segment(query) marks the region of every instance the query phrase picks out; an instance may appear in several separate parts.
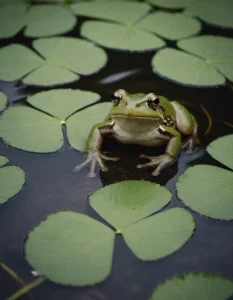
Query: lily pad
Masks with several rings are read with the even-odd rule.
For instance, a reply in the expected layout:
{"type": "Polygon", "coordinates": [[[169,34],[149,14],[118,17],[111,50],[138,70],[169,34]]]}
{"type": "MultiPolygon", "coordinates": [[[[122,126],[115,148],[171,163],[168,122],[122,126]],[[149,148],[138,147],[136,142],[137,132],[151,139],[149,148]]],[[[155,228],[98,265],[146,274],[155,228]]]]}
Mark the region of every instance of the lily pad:
{"type": "Polygon", "coordinates": [[[184,40],[178,42],[178,47],[186,51],[204,59],[205,63],[214,67],[224,76],[231,81],[233,81],[233,39],[219,36],[205,35],[199,37],[195,37],[184,40]]]}
{"type": "Polygon", "coordinates": [[[112,105],[111,103],[101,103],[81,111],[71,116],[67,121],[67,134],[69,143],[73,148],[78,150],[81,151],[85,151],[88,137],[90,131],[93,126],[94,125],[101,122],[105,120],[109,113],[110,109],[112,105]]]}
{"type": "Polygon", "coordinates": [[[160,36],[172,40],[176,40],[188,37],[197,34],[201,29],[201,23],[197,20],[186,15],[181,13],[173,13],[158,11],[156,13],[150,14],[137,23],[137,25],[139,28],[147,30],[159,35],[160,36]]]}
{"type": "Polygon", "coordinates": [[[129,25],[115,24],[107,22],[97,21],[85,21],[81,27],[81,35],[86,38],[91,40],[98,44],[108,48],[130,51],[145,51],[157,49],[162,47],[166,44],[163,40],[156,36],[139,28],[135,25],[129,25]]]}
{"type": "Polygon", "coordinates": [[[9,162],[9,159],[7,157],[0,155],[0,167],[1,167],[5,165],[9,162]]]}
{"type": "Polygon", "coordinates": [[[233,150],[233,134],[231,135],[229,135],[221,137],[215,140],[208,145],[207,150],[208,152],[212,157],[233,170],[233,154],[232,156],[233,150]]]}
{"type": "Polygon", "coordinates": [[[160,185],[145,181],[129,180],[131,181],[124,181],[109,185],[96,191],[90,196],[89,201],[92,208],[96,210],[101,217],[118,230],[121,230],[150,215],[156,212],[168,204],[171,199],[171,193],[166,189],[160,185]]]}
{"type": "Polygon", "coordinates": [[[196,165],[196,166],[188,168],[184,174],[179,177],[176,187],[178,192],[178,196],[185,205],[198,212],[204,215],[209,217],[218,219],[227,220],[233,219],[233,203],[232,199],[233,191],[233,172],[228,171],[221,168],[209,165],[196,165]],[[198,189],[196,188],[198,185],[198,189]]]}
{"type": "Polygon", "coordinates": [[[233,291],[233,282],[228,279],[218,275],[206,273],[191,273],[187,274],[184,274],[180,276],[174,277],[157,286],[154,291],[152,295],[148,300],[165,300],[169,299],[178,300],[183,299],[194,300],[198,299],[213,300],[226,300],[232,295],[233,291]]]}
{"type": "Polygon", "coordinates": [[[0,14],[0,38],[8,38],[12,37],[18,33],[26,24],[26,7],[24,4],[16,3],[10,3],[12,4],[7,3],[7,5],[1,5],[0,14]]]}
{"type": "Polygon", "coordinates": [[[166,78],[171,80],[185,85],[202,86],[217,86],[225,84],[225,79],[215,68],[211,63],[202,59],[187,53],[171,48],[166,48],[161,50],[153,56],[152,61],[152,67],[154,72],[159,75],[166,78]]]}
{"type": "Polygon", "coordinates": [[[179,9],[185,7],[188,3],[189,5],[190,0],[145,0],[149,3],[156,6],[168,9],[179,9]]]}
{"type": "Polygon", "coordinates": [[[2,92],[0,92],[0,111],[2,111],[5,107],[7,103],[7,99],[6,95],[2,92]]]}
{"type": "Polygon", "coordinates": [[[114,241],[114,235],[112,231],[104,225],[99,222],[94,220],[87,216],[70,211],[63,211],[51,215],[32,231],[30,232],[27,240],[25,246],[26,259],[35,270],[44,275],[49,279],[57,283],[75,286],[81,286],[93,284],[103,281],[109,274],[111,270],[114,241]]]}
{"type": "Polygon", "coordinates": [[[27,102],[33,106],[47,113],[63,122],[72,114],[76,111],[97,101],[100,99],[100,95],[96,93],[88,91],[67,89],[52,89],[54,90],[40,92],[30,97],[28,97],[27,102]]]}
{"type": "Polygon", "coordinates": [[[102,49],[89,42],[79,39],[68,37],[56,37],[52,38],[47,38],[39,39],[33,42],[33,46],[46,60],[41,59],[40,57],[31,50],[19,44],[13,44],[0,49],[1,80],[10,81],[19,79],[28,74],[23,81],[29,84],[47,86],[56,85],[74,81],[80,77],[74,73],[78,73],[84,75],[89,75],[98,71],[104,66],[107,60],[107,55],[102,49]]]}
{"type": "MultiPolygon", "coordinates": [[[[8,166],[0,168],[0,204],[4,203],[17,194],[22,188],[25,182],[25,175],[22,169],[18,167],[14,166],[8,166]]],[[[3,159],[4,158],[0,159],[3,160],[3,159]]]]}
{"type": "Polygon", "coordinates": [[[142,3],[126,1],[112,1],[106,0],[98,1],[92,0],[94,1],[89,1],[77,3],[71,5],[72,10],[78,15],[97,18],[107,20],[115,21],[119,23],[127,24],[131,24],[135,22],[150,11],[151,7],[146,3],[142,3]]]}
{"type": "Polygon", "coordinates": [[[69,31],[73,29],[76,24],[76,18],[69,8],[61,5],[52,5],[46,4],[48,5],[35,5],[31,6],[28,12],[27,17],[27,27],[25,31],[25,35],[31,37],[41,37],[55,35],[64,33],[69,31]]]}
{"type": "Polygon", "coordinates": [[[181,248],[193,234],[195,228],[195,224],[191,214],[182,208],[173,208],[157,214],[140,221],[122,230],[123,237],[126,243],[132,251],[139,259],[146,260],[154,260],[159,259],[171,254],[181,248]]]}

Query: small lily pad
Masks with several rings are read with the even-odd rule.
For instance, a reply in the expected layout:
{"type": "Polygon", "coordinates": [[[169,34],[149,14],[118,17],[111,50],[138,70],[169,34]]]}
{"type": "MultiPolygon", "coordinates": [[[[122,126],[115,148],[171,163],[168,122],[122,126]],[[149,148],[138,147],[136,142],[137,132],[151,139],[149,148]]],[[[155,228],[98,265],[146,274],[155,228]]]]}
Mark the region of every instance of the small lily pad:
{"type": "Polygon", "coordinates": [[[111,103],[102,103],[92,106],[73,115],[67,120],[67,132],[68,140],[70,144],[73,148],[78,150],[81,151],[85,151],[88,137],[90,131],[93,126],[94,125],[101,122],[105,120],[109,113],[112,105],[111,103]]]}
{"type": "Polygon", "coordinates": [[[190,0],[145,0],[149,3],[156,6],[168,9],[179,9],[185,7],[188,3],[189,5],[190,0]]]}
{"type": "Polygon", "coordinates": [[[18,33],[26,24],[26,7],[24,4],[16,3],[7,3],[7,5],[1,5],[0,14],[0,38],[8,38],[12,37],[18,33]]]}
{"type": "Polygon", "coordinates": [[[16,166],[8,166],[0,168],[0,204],[4,203],[17,194],[22,188],[25,182],[25,175],[22,169],[16,166]]]}
{"type": "Polygon", "coordinates": [[[48,5],[35,5],[31,6],[28,12],[27,17],[27,27],[24,33],[26,36],[33,37],[42,37],[60,34],[67,32],[73,29],[76,24],[76,18],[69,8],[61,5],[52,5],[46,4],[48,5]]]}
{"type": "Polygon", "coordinates": [[[228,171],[221,168],[209,165],[196,165],[196,166],[188,168],[184,174],[179,177],[176,187],[178,192],[178,196],[185,205],[198,212],[204,215],[209,217],[218,219],[227,220],[233,219],[233,203],[232,199],[233,191],[233,172],[228,171]],[[196,188],[198,185],[198,189],[196,188]]]}
{"type": "Polygon", "coordinates": [[[137,27],[150,31],[158,35],[167,39],[174,40],[185,38],[198,33],[201,29],[201,23],[197,20],[186,15],[182,13],[173,13],[158,11],[157,12],[150,14],[137,23],[137,27]]]}
{"type": "Polygon", "coordinates": [[[231,135],[229,135],[221,137],[215,140],[208,145],[207,150],[208,152],[212,157],[233,170],[233,134],[231,135]]]}
{"type": "Polygon", "coordinates": [[[166,44],[163,40],[156,36],[139,28],[135,25],[129,25],[115,24],[107,22],[97,21],[85,21],[81,27],[81,35],[86,38],[91,40],[98,44],[108,48],[130,51],[145,51],[157,49],[162,47],[166,44]]]}
{"type": "Polygon", "coordinates": [[[159,259],[171,254],[181,248],[193,234],[195,228],[195,224],[191,214],[182,208],[172,208],[142,220],[122,230],[123,237],[126,243],[135,255],[140,259],[149,261],[159,259]]]}
{"type": "Polygon", "coordinates": [[[94,220],[87,216],[70,211],[63,211],[51,215],[32,231],[31,231],[25,244],[25,248],[26,258],[29,263],[35,270],[44,275],[52,281],[62,284],[76,286],[81,286],[93,284],[103,281],[109,274],[111,270],[114,241],[114,235],[112,231],[104,225],[99,222],[94,220]]]}
{"type": "Polygon", "coordinates": [[[7,157],[0,155],[0,167],[1,167],[5,165],[9,162],[9,159],[7,157]]]}
{"type": "Polygon", "coordinates": [[[171,199],[171,194],[168,190],[161,186],[147,181],[142,181],[133,180],[129,181],[125,181],[109,185],[94,192],[89,199],[90,204],[98,213],[98,214],[119,231],[161,209],[169,203],[171,199]]]}
{"type": "Polygon", "coordinates": [[[6,95],[2,92],[0,92],[0,111],[2,111],[5,107],[7,103],[7,99],[6,95]]]}
{"type": "Polygon", "coordinates": [[[125,24],[131,24],[135,22],[143,16],[148,13],[151,7],[147,3],[142,3],[126,1],[111,1],[107,0],[97,1],[87,1],[76,3],[71,5],[72,10],[78,15],[97,18],[105,20],[109,20],[114,21],[125,24]]]}
{"type": "Polygon", "coordinates": [[[188,274],[184,274],[180,276],[174,277],[157,286],[154,291],[152,295],[148,300],[165,300],[169,299],[176,300],[184,299],[191,300],[201,299],[206,300],[226,300],[232,295],[233,291],[233,283],[231,280],[218,275],[207,273],[190,273],[188,274]]]}

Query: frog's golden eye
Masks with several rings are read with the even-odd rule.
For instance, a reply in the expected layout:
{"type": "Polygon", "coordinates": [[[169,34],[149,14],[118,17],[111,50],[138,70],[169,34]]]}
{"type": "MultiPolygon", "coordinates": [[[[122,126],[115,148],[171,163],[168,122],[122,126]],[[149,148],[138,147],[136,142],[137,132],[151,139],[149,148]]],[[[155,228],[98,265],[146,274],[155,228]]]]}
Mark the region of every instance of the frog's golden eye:
{"type": "Polygon", "coordinates": [[[111,100],[114,106],[117,106],[119,104],[122,97],[122,95],[117,91],[111,96],[111,100]]]}
{"type": "Polygon", "coordinates": [[[154,110],[157,108],[160,102],[159,97],[155,94],[151,94],[148,99],[147,102],[149,107],[154,110]]]}

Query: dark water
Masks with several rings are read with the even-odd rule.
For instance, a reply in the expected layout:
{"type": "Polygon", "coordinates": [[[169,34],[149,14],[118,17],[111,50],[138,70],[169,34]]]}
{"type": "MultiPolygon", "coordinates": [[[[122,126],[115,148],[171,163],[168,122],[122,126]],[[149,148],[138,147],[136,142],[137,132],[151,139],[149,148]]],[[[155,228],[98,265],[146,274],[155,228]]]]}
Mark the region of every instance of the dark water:
{"type": "MultiPolygon", "coordinates": [[[[174,187],[177,176],[183,173],[187,166],[202,163],[220,165],[209,156],[204,150],[206,145],[217,137],[232,133],[233,129],[219,121],[233,122],[233,92],[228,85],[212,89],[185,87],[169,82],[155,75],[151,70],[150,63],[154,52],[148,52],[144,54],[107,51],[109,59],[107,66],[98,73],[91,76],[83,77],[78,82],[66,85],[67,88],[90,90],[101,94],[104,101],[108,101],[114,90],[122,88],[131,93],[144,92],[155,92],[171,99],[185,101],[187,106],[196,117],[199,123],[199,134],[201,142],[192,155],[186,155],[182,151],[177,163],[165,169],[158,178],[150,175],[151,169],[136,169],[135,165],[139,162],[138,155],[145,150],[150,154],[151,150],[129,145],[121,145],[110,139],[105,141],[103,148],[122,158],[119,162],[107,163],[110,169],[109,173],[102,173],[94,179],[87,178],[88,169],[84,169],[78,173],[72,173],[72,168],[83,160],[84,154],[72,149],[66,142],[61,150],[52,154],[33,154],[9,147],[0,140],[0,154],[7,156],[10,160],[10,164],[20,166],[26,174],[26,183],[22,190],[16,197],[0,207],[0,260],[14,269],[25,282],[29,282],[35,279],[30,273],[31,268],[24,258],[24,241],[29,231],[37,225],[50,214],[62,210],[71,210],[88,214],[94,218],[101,220],[86,202],[88,195],[104,185],[128,179],[143,179],[166,185],[173,193],[173,198],[169,206],[183,206],[177,199],[174,187]],[[108,76],[116,73],[134,69],[139,70],[133,75],[120,81],[107,84],[100,83],[108,76]],[[213,127],[209,135],[203,136],[208,124],[207,119],[201,109],[199,104],[203,104],[213,118],[213,127]]],[[[193,236],[182,249],[167,257],[153,262],[144,262],[137,259],[130,251],[120,235],[116,237],[113,266],[111,274],[106,281],[93,287],[81,288],[72,288],[54,284],[47,281],[31,292],[36,300],[45,299],[116,300],[136,300],[147,299],[156,285],[161,282],[176,275],[192,271],[209,272],[223,275],[233,279],[233,221],[228,222],[213,220],[191,211],[196,223],[196,230],[193,236]]],[[[27,87],[20,83],[8,84],[0,82],[0,89],[8,95],[9,105],[24,104],[27,95],[41,91],[41,89],[27,87]]],[[[17,289],[15,282],[2,270],[0,270],[0,299],[4,299],[17,289]]],[[[15,42],[20,42],[30,46],[32,40],[24,38],[20,33],[16,38],[5,41],[0,41],[0,46],[15,42]]],[[[204,33],[211,33],[232,36],[232,32],[214,29],[204,26],[204,33]]],[[[76,28],[67,36],[77,36],[78,28],[76,28]]],[[[161,149],[153,149],[156,153],[161,149]]],[[[66,137],[66,131],[63,127],[64,134],[66,137]]],[[[27,295],[21,299],[28,299],[27,295]]]]}

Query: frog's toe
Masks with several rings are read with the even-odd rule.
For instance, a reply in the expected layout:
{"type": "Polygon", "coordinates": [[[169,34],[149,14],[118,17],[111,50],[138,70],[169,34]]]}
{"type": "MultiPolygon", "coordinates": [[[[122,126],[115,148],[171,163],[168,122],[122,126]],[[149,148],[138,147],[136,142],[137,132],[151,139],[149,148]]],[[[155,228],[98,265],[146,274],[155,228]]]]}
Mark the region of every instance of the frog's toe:
{"type": "Polygon", "coordinates": [[[105,159],[103,160],[108,160],[115,161],[119,160],[119,157],[112,157],[102,154],[101,153],[101,158],[105,159]]]}
{"type": "Polygon", "coordinates": [[[74,172],[78,172],[79,171],[88,164],[91,160],[89,157],[88,159],[87,159],[82,163],[76,166],[71,170],[74,172]]]}

